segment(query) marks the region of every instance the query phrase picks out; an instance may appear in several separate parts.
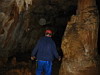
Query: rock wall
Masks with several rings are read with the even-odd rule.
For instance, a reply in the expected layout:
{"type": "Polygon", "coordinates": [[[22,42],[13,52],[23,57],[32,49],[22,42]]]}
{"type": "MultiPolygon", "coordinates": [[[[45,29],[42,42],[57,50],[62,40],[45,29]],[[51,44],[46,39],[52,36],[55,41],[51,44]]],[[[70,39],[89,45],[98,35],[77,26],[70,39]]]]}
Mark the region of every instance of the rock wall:
{"type": "Polygon", "coordinates": [[[95,2],[95,0],[78,0],[78,9],[77,7],[76,15],[74,15],[72,16],[70,21],[68,23],[63,37],[62,44],[62,49],[64,57],[63,57],[61,66],[59,74],[62,75],[62,74],[65,75],[99,75],[100,73],[99,73],[97,57],[98,56],[97,49],[98,29],[99,23],[98,25],[99,21],[99,17],[97,8],[95,2]]]}
{"type": "MultiPolygon", "coordinates": [[[[36,33],[38,28],[40,27],[36,25],[37,26],[30,24],[32,23],[31,20],[32,22],[31,17],[31,13],[30,15],[31,10],[30,10],[32,6],[32,0],[0,0],[0,57],[7,57],[16,53],[17,52],[26,52],[24,51],[32,49],[33,45],[35,44],[37,39],[39,38],[38,33],[36,33]],[[34,39],[35,37],[35,41],[34,39]],[[35,30],[32,30],[33,29],[35,30]]],[[[40,30],[37,31],[40,32],[41,32],[41,28],[40,30]]]]}

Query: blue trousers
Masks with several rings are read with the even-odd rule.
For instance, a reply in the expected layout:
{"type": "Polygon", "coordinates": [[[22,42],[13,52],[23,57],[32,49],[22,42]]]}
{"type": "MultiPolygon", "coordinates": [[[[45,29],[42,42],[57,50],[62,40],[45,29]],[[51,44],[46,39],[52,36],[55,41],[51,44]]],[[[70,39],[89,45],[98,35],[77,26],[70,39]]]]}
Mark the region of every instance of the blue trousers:
{"type": "Polygon", "coordinates": [[[44,74],[47,75],[52,75],[52,61],[43,61],[39,60],[38,62],[37,60],[37,64],[36,75],[42,75],[43,70],[44,72],[44,74]]]}

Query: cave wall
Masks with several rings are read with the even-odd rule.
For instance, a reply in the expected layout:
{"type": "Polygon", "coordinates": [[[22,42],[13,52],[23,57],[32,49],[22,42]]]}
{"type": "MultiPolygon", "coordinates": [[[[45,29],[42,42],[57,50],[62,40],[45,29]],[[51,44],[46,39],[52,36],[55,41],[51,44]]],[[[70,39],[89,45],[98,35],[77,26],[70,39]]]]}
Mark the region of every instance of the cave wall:
{"type": "Polygon", "coordinates": [[[63,37],[62,44],[62,49],[64,57],[63,57],[61,66],[60,70],[59,75],[88,75],[98,75],[100,74],[98,70],[99,70],[98,67],[97,55],[98,57],[97,48],[98,35],[99,21],[99,15],[98,10],[96,6],[95,0],[78,0],[78,9],[77,7],[76,15],[74,15],[72,16],[70,21],[68,23],[63,37]]]}
{"type": "MultiPolygon", "coordinates": [[[[24,51],[29,50],[33,48],[33,46],[36,42],[36,41],[39,37],[39,35],[37,32],[37,29],[41,28],[40,27],[36,25],[34,25],[30,22],[31,20],[31,16],[30,12],[31,12],[30,10],[32,6],[32,0],[1,0],[0,3],[0,17],[1,15],[0,20],[0,57],[7,57],[14,54],[15,53],[19,51],[20,52],[26,52],[24,51]],[[33,29],[35,30],[32,30],[33,29]]],[[[38,32],[40,32],[40,36],[41,34],[41,30],[42,29],[38,30],[38,32]]]]}

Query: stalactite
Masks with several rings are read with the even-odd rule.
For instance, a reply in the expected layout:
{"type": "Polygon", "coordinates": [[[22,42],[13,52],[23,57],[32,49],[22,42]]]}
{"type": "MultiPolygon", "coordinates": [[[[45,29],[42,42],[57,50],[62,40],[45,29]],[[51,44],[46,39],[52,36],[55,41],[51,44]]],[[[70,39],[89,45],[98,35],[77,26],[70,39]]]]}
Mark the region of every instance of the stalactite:
{"type": "Polygon", "coordinates": [[[31,6],[32,4],[32,0],[25,0],[26,6],[26,10],[28,10],[30,4],[31,6]]]}
{"type": "Polygon", "coordinates": [[[17,5],[19,9],[19,14],[21,12],[24,6],[24,0],[16,0],[17,5]]]}
{"type": "Polygon", "coordinates": [[[26,11],[27,9],[28,11],[29,5],[32,5],[32,0],[16,0],[17,5],[19,9],[19,14],[25,7],[26,11]]]}

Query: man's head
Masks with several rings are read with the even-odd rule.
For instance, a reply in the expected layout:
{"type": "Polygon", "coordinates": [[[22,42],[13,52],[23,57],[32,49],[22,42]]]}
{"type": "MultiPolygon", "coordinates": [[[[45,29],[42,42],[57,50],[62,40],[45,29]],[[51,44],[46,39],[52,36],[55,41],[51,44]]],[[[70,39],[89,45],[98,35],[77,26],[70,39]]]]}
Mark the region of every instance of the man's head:
{"type": "Polygon", "coordinates": [[[52,37],[52,32],[53,34],[52,30],[48,29],[45,31],[45,36],[50,37],[52,37]]]}

